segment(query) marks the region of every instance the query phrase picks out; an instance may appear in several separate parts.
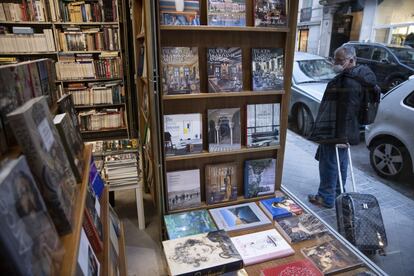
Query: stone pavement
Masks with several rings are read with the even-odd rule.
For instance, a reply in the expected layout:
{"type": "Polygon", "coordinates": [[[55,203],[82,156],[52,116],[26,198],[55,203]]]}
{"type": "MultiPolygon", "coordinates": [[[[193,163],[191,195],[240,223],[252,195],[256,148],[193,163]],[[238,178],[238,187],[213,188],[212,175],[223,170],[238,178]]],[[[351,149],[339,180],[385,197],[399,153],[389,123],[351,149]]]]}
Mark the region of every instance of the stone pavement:
{"type": "MultiPolygon", "coordinates": [[[[354,167],[354,173],[358,192],[371,194],[377,197],[380,204],[388,239],[387,256],[372,256],[371,259],[389,275],[404,275],[409,276],[414,275],[414,201],[408,198],[360,170],[354,167]]],[[[282,183],[285,187],[306,204],[329,224],[336,229],[336,220],[335,209],[327,209],[318,207],[311,204],[307,201],[307,195],[316,193],[319,186],[319,180],[318,163],[314,158],[317,145],[288,130],[282,183]]],[[[352,189],[349,174],[346,186],[348,190],[352,189]]]]}

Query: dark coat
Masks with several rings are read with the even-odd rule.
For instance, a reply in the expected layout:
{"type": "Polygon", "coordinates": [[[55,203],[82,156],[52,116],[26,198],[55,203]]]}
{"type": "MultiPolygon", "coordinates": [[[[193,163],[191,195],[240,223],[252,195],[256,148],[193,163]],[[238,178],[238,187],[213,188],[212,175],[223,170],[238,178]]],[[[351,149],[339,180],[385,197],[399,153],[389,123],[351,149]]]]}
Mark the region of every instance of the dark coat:
{"type": "Polygon", "coordinates": [[[377,83],[375,75],[370,68],[364,65],[358,65],[339,74],[334,78],[328,84],[321,102],[312,132],[309,139],[319,143],[348,143],[354,145],[359,143],[359,132],[360,126],[358,122],[358,116],[360,108],[363,91],[363,86],[373,86],[377,83]]]}

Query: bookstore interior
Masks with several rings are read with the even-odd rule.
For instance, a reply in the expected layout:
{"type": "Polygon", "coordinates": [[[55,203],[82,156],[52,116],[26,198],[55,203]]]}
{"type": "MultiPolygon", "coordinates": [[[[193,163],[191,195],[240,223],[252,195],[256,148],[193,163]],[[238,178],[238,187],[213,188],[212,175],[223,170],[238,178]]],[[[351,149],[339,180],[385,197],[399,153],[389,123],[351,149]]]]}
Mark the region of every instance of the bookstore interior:
{"type": "Polygon", "coordinates": [[[0,184],[0,275],[149,275],[145,265],[137,271],[128,270],[128,263],[140,262],[127,255],[126,245],[131,243],[125,231],[125,215],[119,211],[116,198],[122,191],[135,192],[133,230],[143,234],[150,219],[159,228],[154,242],[160,249],[164,272],[170,275],[298,275],[381,275],[382,271],[349,242],[328,225],[281,185],[295,41],[298,0],[82,0],[1,0],[0,5],[0,145],[1,155],[0,184]],[[144,201],[154,215],[150,218],[144,210],[144,201]]]}

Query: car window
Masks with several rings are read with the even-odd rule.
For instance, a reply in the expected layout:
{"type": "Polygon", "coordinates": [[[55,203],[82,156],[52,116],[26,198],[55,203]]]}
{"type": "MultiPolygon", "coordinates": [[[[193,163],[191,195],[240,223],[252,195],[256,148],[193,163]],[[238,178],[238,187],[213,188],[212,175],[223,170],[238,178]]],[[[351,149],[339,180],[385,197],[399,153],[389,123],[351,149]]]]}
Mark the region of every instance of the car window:
{"type": "Polygon", "coordinates": [[[390,49],[395,55],[399,60],[400,62],[412,67],[414,66],[414,49],[406,48],[398,48],[390,47],[390,49]]]}
{"type": "Polygon", "coordinates": [[[412,93],[405,98],[404,103],[405,104],[409,106],[414,107],[414,90],[412,93]]]}
{"type": "Polygon", "coordinates": [[[380,62],[385,60],[390,61],[389,57],[389,53],[384,49],[383,48],[375,47],[372,53],[372,60],[380,62]]]}
{"type": "Polygon", "coordinates": [[[333,65],[324,59],[316,59],[312,60],[305,60],[297,61],[297,64],[300,70],[296,70],[296,74],[294,77],[297,83],[316,82],[326,82],[334,78],[336,74],[333,70],[333,65]]]}
{"type": "Polygon", "coordinates": [[[355,47],[356,51],[356,54],[358,58],[370,59],[371,57],[371,51],[372,47],[368,46],[365,46],[359,45],[355,47]]]}

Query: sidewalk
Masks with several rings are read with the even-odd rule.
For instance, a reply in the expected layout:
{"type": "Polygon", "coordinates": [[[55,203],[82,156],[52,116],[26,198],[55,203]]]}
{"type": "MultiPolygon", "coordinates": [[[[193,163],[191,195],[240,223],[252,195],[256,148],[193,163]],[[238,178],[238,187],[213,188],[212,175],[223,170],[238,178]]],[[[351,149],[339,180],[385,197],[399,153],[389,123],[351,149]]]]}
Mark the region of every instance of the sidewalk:
{"type": "MultiPolygon", "coordinates": [[[[355,167],[354,171],[358,192],[373,194],[378,200],[380,204],[388,239],[387,256],[375,256],[371,259],[386,272],[391,275],[403,275],[410,276],[414,274],[414,201],[395,191],[389,187],[355,167]]],[[[307,195],[316,193],[319,186],[319,179],[318,162],[313,158],[316,150],[317,145],[288,130],[284,164],[282,184],[286,187],[307,205],[307,195]]],[[[320,208],[309,203],[308,206],[324,219],[329,224],[336,229],[336,220],[335,209],[330,209],[320,208]]],[[[350,178],[348,178],[346,187],[351,190],[350,178]]]]}

